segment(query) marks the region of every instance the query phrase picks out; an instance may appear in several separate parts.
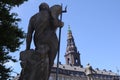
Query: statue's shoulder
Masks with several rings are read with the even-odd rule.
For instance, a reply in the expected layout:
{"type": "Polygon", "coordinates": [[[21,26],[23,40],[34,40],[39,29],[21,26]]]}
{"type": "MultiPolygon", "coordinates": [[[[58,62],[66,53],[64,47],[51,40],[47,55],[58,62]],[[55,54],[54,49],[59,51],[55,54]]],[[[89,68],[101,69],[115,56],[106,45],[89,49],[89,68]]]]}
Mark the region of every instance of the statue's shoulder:
{"type": "Polygon", "coordinates": [[[34,14],[32,17],[31,15],[30,21],[34,21],[37,17],[39,13],[34,14]]]}

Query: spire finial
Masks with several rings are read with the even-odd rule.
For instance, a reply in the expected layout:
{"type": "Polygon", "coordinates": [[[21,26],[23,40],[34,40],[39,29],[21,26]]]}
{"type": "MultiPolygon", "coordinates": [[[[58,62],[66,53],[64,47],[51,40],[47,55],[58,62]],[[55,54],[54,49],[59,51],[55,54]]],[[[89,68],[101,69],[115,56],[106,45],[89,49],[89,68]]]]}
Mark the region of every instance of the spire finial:
{"type": "Polygon", "coordinates": [[[68,25],[68,32],[71,32],[70,25],[68,25]]]}
{"type": "Polygon", "coordinates": [[[68,30],[70,30],[70,25],[68,25],[68,30]]]}

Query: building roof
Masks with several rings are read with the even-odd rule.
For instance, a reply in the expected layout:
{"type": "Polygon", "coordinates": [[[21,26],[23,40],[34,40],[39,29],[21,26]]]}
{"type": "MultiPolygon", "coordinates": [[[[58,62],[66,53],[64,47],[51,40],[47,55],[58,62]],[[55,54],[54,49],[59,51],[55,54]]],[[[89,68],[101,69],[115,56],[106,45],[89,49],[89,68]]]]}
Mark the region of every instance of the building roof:
{"type": "MultiPolygon", "coordinates": [[[[67,70],[72,71],[82,72],[85,73],[85,68],[80,66],[74,66],[63,64],[59,64],[59,69],[67,70]]],[[[105,70],[100,70],[96,69],[94,70],[98,73],[96,74],[106,75],[117,76],[117,73],[112,72],[111,70],[107,71],[105,70]]],[[[53,67],[56,68],[57,68],[57,64],[54,64],[53,67]]]]}

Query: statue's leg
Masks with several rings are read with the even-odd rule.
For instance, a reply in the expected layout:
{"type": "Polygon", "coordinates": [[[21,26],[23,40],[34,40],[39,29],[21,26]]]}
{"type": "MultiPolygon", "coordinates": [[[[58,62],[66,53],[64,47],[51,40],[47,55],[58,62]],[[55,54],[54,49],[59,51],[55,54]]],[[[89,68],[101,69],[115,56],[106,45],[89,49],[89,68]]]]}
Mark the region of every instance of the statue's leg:
{"type": "MultiPolygon", "coordinates": [[[[48,80],[49,68],[49,60],[47,56],[46,57],[44,56],[45,57],[40,57],[39,56],[40,60],[36,61],[34,65],[31,66],[33,66],[32,69],[31,75],[29,79],[27,80],[48,80]]],[[[37,58],[36,57],[36,59],[37,59],[37,58]]]]}
{"type": "Polygon", "coordinates": [[[44,78],[41,80],[49,80],[49,74],[50,76],[49,67],[49,60],[48,56],[45,60],[44,67],[44,72],[43,70],[44,74],[43,73],[44,78]]]}
{"type": "MultiPolygon", "coordinates": [[[[37,70],[36,71],[35,70],[36,74],[35,76],[38,78],[32,80],[49,80],[49,69],[50,71],[49,66],[49,55],[48,57],[49,51],[48,53],[49,49],[48,45],[42,45],[38,47],[40,48],[37,50],[36,49],[36,54],[38,57],[38,61],[35,61],[39,64],[37,65],[36,66],[37,70]]],[[[36,57],[36,59],[37,59],[37,58],[36,57]]]]}
{"type": "Polygon", "coordinates": [[[92,75],[91,79],[92,77],[92,80],[94,80],[94,76],[92,75]]]}
{"type": "Polygon", "coordinates": [[[87,76],[87,80],[90,80],[90,76],[87,76]]]}
{"type": "Polygon", "coordinates": [[[90,80],[94,80],[93,77],[92,73],[90,76],[90,80]]]}

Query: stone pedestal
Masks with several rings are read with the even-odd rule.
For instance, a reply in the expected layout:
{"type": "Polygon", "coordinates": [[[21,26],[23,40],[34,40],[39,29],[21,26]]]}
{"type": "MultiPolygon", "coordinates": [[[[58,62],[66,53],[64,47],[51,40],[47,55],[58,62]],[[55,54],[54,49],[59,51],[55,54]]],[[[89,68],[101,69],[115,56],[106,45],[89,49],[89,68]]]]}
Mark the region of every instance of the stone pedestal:
{"type": "Polygon", "coordinates": [[[22,51],[20,54],[21,65],[22,69],[21,73],[20,78],[19,80],[48,80],[49,74],[49,60],[48,55],[49,54],[45,53],[44,54],[39,51],[35,50],[31,50],[33,49],[30,50],[22,51]]]}

